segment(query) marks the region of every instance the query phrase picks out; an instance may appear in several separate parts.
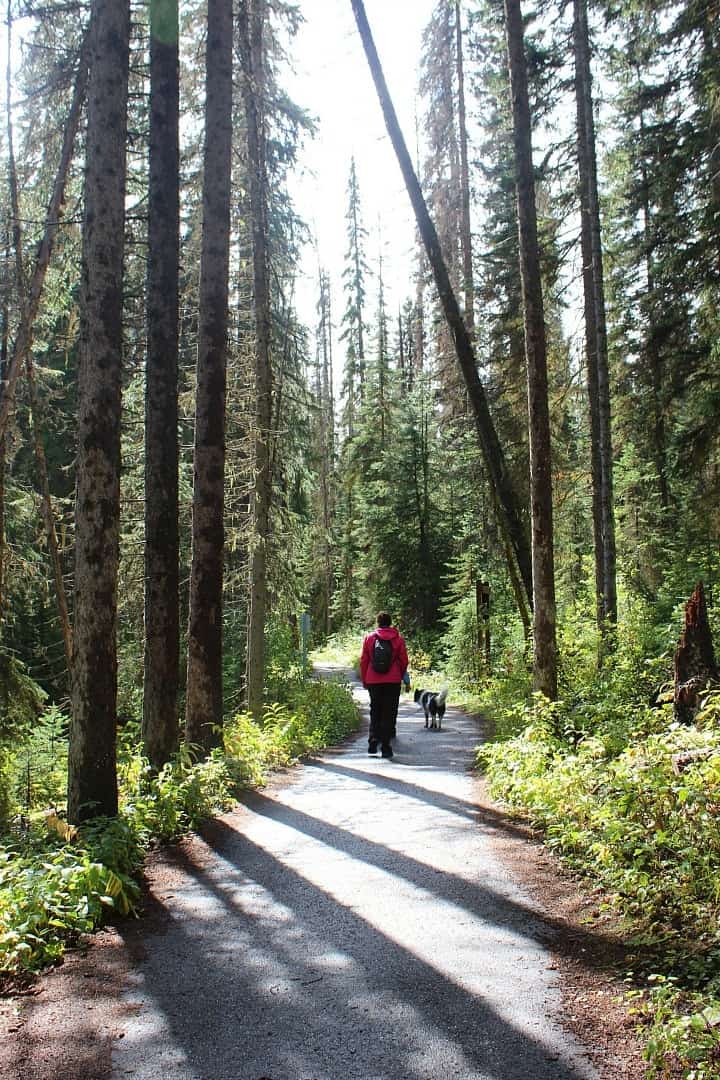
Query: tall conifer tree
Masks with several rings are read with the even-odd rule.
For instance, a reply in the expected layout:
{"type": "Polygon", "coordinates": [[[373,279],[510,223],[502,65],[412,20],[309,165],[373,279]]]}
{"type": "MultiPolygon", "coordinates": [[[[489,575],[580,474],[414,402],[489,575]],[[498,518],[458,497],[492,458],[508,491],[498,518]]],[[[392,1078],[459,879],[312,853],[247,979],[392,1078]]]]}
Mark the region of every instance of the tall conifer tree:
{"type": "Polygon", "coordinates": [[[263,33],[265,18],[264,0],[244,0],[240,7],[240,35],[243,72],[242,86],[246,120],[253,268],[253,301],[255,332],[255,393],[253,523],[250,558],[250,606],[248,618],[247,677],[247,701],[249,710],[259,721],[262,717],[265,664],[265,625],[268,602],[267,573],[271,497],[270,448],[272,405],[271,329],[268,239],[268,192],[263,97],[265,83],[264,74],[263,33]]]}
{"type": "Polygon", "coordinates": [[[557,657],[551,457],[545,324],[538,240],[532,155],[531,126],[522,16],[519,0],[505,0],[508,59],[513,109],[520,258],[528,381],[528,414],[529,418],[533,603],[534,674],[536,688],[553,701],[557,694],[557,657]]]}
{"type": "Polygon", "coordinates": [[[194,452],[192,550],[187,678],[186,741],[204,753],[219,745],[223,714],[222,658],[225,442],[225,403],[227,350],[231,156],[233,0],[209,0],[207,15],[205,137],[203,191],[203,213],[194,452]]]}
{"type": "Polygon", "coordinates": [[[611,417],[605,298],[591,71],[587,0],[574,0],[573,30],[577,119],[577,148],[581,212],[581,240],[585,310],[586,351],[593,495],[593,524],[595,555],[597,616],[601,633],[607,637],[607,631],[617,622],[617,601],[611,417]]]}
{"type": "Polygon", "coordinates": [[[75,526],[75,572],[72,695],[68,788],[68,818],[74,823],[96,815],[114,815],[117,811],[116,736],[117,710],[117,583],[119,540],[120,440],[123,273],[125,205],[127,100],[130,20],[129,3],[119,0],[95,0],[92,7],[92,46],[88,92],[79,377],[78,396],[78,443],[75,526]]]}
{"type": "Polygon", "coordinates": [[[146,403],[145,428],[145,638],[143,716],[142,728],[145,751],[152,765],[160,768],[171,756],[178,744],[179,616],[178,436],[179,224],[179,105],[178,0],[152,0],[150,7],[150,133],[149,160],[146,403]]]}

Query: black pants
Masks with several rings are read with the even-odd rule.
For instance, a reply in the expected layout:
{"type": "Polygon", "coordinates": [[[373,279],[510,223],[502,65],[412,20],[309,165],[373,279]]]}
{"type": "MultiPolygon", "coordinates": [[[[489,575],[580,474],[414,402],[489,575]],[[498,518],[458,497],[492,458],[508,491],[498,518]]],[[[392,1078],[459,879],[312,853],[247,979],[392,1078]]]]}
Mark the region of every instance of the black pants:
{"type": "Polygon", "coordinates": [[[368,689],[370,697],[370,721],[369,742],[378,742],[383,746],[388,746],[395,728],[401,689],[401,683],[378,683],[369,685],[368,689]]]}

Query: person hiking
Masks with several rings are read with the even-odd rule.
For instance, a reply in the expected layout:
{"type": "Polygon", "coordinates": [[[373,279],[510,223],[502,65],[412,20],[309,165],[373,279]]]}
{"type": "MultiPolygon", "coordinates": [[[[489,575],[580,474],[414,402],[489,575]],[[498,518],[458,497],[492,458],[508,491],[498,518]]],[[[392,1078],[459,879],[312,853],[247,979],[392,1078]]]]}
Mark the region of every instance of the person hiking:
{"type": "Polygon", "coordinates": [[[392,758],[391,740],[395,735],[401,683],[409,684],[407,648],[404,639],[392,624],[391,616],[386,611],[377,614],[377,629],[371,632],[364,638],[360,660],[360,674],[363,686],[370,694],[370,724],[368,746],[368,754],[375,754],[379,744],[383,758],[392,758]]]}

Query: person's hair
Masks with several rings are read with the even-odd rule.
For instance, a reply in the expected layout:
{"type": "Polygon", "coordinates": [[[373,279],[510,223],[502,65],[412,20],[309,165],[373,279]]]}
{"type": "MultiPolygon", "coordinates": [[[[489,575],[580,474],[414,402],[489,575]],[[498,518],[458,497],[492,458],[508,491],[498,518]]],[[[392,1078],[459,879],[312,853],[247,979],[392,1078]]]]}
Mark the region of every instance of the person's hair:
{"type": "Polygon", "coordinates": [[[392,624],[392,618],[390,614],[384,611],[382,611],[377,614],[377,623],[378,627],[390,627],[392,624]]]}

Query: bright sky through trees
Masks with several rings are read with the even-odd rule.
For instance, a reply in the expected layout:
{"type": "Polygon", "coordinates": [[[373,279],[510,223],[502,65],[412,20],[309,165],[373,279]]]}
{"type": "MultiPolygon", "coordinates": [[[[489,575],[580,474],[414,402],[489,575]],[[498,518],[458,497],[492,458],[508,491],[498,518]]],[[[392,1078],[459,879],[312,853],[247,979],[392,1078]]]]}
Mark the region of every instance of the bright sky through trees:
{"type": "MultiPolygon", "coordinates": [[[[303,0],[302,9],[305,19],[293,47],[297,73],[289,88],[291,95],[317,119],[318,131],[315,140],[308,140],[302,157],[302,170],[293,186],[297,206],[317,241],[317,248],[306,250],[297,291],[300,316],[313,328],[316,317],[318,262],[329,271],[332,283],[333,320],[337,328],[345,304],[341,286],[341,275],[347,246],[346,229],[347,187],[351,157],[355,155],[365,226],[368,232],[367,258],[374,273],[382,254],[389,318],[413,289],[411,280],[415,227],[411,207],[389,139],[357,30],[349,0],[303,0]]],[[[366,0],[366,11],[408,146],[415,152],[416,96],[422,31],[431,14],[432,0],[366,0]]],[[[372,312],[376,297],[371,289],[368,296],[368,312],[372,312]]]]}

